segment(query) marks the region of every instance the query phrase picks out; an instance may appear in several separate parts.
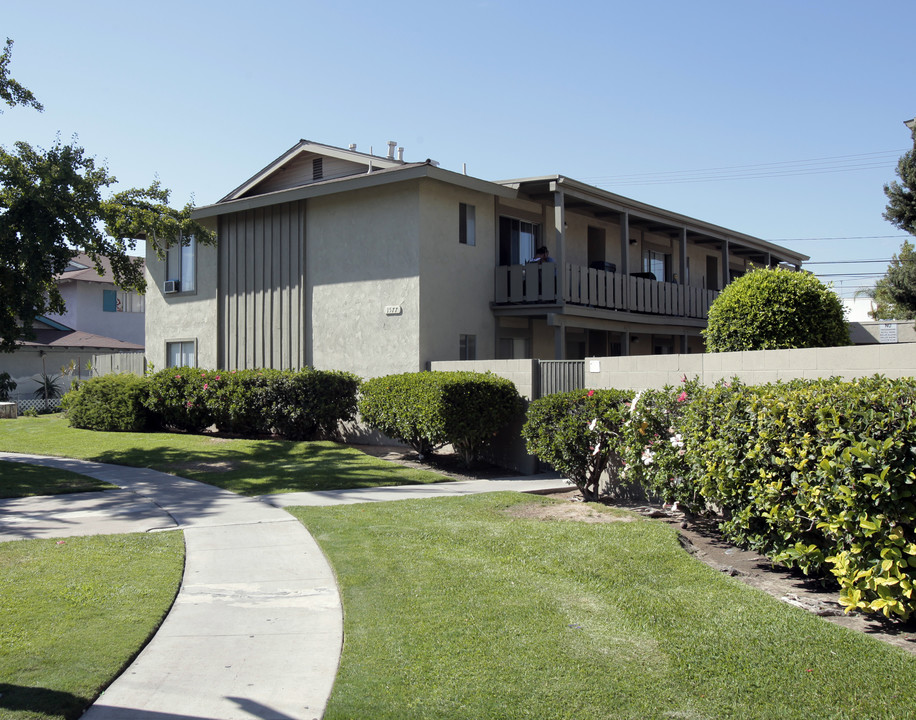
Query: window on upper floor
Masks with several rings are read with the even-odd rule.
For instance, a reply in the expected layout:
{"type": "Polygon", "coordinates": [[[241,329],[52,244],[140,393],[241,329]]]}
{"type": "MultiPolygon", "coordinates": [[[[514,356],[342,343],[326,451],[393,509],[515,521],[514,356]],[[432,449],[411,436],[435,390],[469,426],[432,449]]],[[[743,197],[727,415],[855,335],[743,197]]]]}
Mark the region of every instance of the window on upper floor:
{"type": "Polygon", "coordinates": [[[671,255],[666,253],[645,248],[642,254],[642,272],[647,273],[652,273],[657,281],[671,281],[671,255]]]}
{"type": "Polygon", "coordinates": [[[539,224],[508,217],[500,217],[499,224],[499,265],[514,265],[523,264],[534,257],[536,249],[541,245],[541,228],[539,224]]]}
{"type": "Polygon", "coordinates": [[[116,290],[103,290],[103,311],[110,312],[144,313],[145,309],[145,297],[136,293],[116,290]]]}
{"type": "Polygon", "coordinates": [[[196,342],[192,340],[166,342],[166,359],[168,367],[196,367],[196,342]]]}
{"type": "Polygon", "coordinates": [[[473,246],[476,245],[476,210],[475,206],[464,203],[459,203],[459,243],[473,246]]]}
{"type": "Polygon", "coordinates": [[[173,244],[166,252],[166,280],[178,282],[177,291],[183,293],[194,292],[196,288],[196,261],[197,253],[196,240],[192,235],[187,244],[173,244]]]}

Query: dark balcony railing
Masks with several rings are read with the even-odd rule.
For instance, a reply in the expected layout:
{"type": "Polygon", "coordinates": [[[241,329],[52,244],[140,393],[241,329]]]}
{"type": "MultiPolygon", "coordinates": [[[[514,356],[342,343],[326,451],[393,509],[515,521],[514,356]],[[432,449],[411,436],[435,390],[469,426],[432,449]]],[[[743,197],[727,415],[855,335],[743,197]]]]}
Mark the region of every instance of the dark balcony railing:
{"type": "MultiPolygon", "coordinates": [[[[582,266],[565,264],[563,299],[566,303],[604,309],[680,317],[707,318],[709,307],[719,292],[696,287],[657,281],[640,277],[625,276],[612,272],[582,266]]],[[[499,266],[495,270],[495,303],[501,305],[532,303],[558,303],[557,272],[559,267],[556,263],[499,266]]]]}

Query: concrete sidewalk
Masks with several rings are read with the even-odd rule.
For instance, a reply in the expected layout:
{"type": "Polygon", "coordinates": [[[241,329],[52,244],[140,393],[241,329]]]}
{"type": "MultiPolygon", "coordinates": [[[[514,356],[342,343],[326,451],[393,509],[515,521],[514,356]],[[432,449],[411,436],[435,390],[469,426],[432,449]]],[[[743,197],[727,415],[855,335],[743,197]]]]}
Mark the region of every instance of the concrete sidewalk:
{"type": "MultiPolygon", "coordinates": [[[[249,720],[253,717],[283,720],[320,718],[332,689],[342,645],[342,610],[333,573],[316,543],[304,527],[284,510],[204,484],[155,471],[72,460],[0,453],[0,458],[57,467],[105,480],[136,494],[139,506],[151,504],[159,510],[151,522],[144,518],[138,525],[161,528],[164,522],[185,531],[186,562],[182,586],[168,616],[148,646],[84,715],[83,720],[249,720]]],[[[88,516],[82,504],[73,507],[77,516],[65,520],[67,512],[59,507],[41,530],[16,522],[25,537],[47,536],[46,531],[66,536],[77,526],[103,533],[112,527],[98,506],[88,516]]],[[[0,505],[0,519],[5,534],[11,533],[9,505],[0,505]]],[[[42,525],[38,511],[29,513],[33,523],[42,525]]],[[[11,510],[20,510],[29,503],[20,499],[11,510]]],[[[56,500],[64,504],[78,495],[56,500]]]]}
{"type": "Polygon", "coordinates": [[[104,480],[123,489],[52,497],[0,500],[0,540],[181,529],[185,536],[186,564],[181,588],[169,615],[147,647],[84,715],[83,720],[308,720],[322,716],[335,679],[342,643],[342,608],[333,572],[309,532],[282,508],[294,505],[326,505],[459,495],[504,490],[543,492],[570,487],[561,479],[551,476],[272,495],[249,499],[215,487],[152,470],[49,457],[0,453],[0,459],[61,468],[104,480]]]}

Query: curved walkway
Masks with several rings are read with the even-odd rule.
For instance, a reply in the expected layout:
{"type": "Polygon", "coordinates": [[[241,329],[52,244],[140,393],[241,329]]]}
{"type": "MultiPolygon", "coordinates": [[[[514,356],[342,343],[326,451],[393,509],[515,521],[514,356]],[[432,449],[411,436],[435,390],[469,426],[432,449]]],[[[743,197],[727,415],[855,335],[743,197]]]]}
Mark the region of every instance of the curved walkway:
{"type": "Polygon", "coordinates": [[[84,715],[82,720],[317,720],[323,713],[334,682],[342,644],[342,609],[333,572],[310,533],[281,507],[293,505],[319,505],[453,495],[508,489],[537,492],[565,486],[555,477],[465,482],[267,496],[250,499],[209,485],[152,470],[33,455],[0,453],[1,459],[62,468],[107,481],[122,490],[64,496],[0,500],[0,540],[178,529],[184,530],[186,557],[183,581],[173,607],[151,642],[84,715]]]}

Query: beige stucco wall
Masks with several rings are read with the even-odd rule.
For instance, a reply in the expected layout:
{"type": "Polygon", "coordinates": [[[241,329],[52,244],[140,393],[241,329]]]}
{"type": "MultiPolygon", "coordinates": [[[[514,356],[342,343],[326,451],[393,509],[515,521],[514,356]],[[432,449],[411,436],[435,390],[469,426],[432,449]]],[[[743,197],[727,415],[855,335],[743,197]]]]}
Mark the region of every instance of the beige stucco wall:
{"type": "Polygon", "coordinates": [[[157,258],[155,252],[148,247],[146,259],[146,279],[147,283],[145,325],[146,340],[145,345],[148,362],[158,371],[166,366],[166,343],[192,340],[197,343],[197,367],[214,369],[218,367],[217,344],[217,301],[216,297],[217,267],[217,254],[215,246],[198,246],[197,250],[196,280],[197,290],[192,293],[163,294],[162,287],[165,276],[165,261],[157,258]]]}
{"type": "Polygon", "coordinates": [[[308,200],[306,212],[306,303],[310,337],[309,364],[320,369],[346,370],[366,378],[422,369],[418,351],[420,341],[419,254],[419,187],[417,182],[409,182],[308,200]],[[388,306],[400,309],[396,314],[385,314],[388,306]]]}
{"type": "Polygon", "coordinates": [[[496,322],[490,308],[494,290],[494,269],[498,253],[494,196],[429,180],[421,183],[419,228],[421,277],[420,284],[420,342],[419,351],[420,369],[424,369],[430,361],[459,359],[459,336],[463,334],[476,336],[476,358],[495,358],[496,322]],[[476,237],[473,245],[459,243],[459,203],[465,203],[475,208],[476,237]]]}

